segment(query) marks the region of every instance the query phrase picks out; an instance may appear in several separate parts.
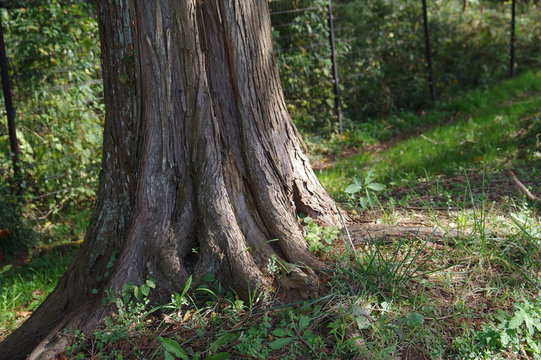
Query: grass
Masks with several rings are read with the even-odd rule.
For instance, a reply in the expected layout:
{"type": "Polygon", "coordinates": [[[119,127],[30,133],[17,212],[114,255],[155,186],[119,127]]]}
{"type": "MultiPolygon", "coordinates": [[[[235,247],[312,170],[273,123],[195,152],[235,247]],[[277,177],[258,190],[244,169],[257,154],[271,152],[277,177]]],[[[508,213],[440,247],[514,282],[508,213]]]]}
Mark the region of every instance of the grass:
{"type": "MultiPolygon", "coordinates": [[[[120,314],[90,336],[74,333],[75,344],[67,354],[73,358],[130,359],[215,359],[238,358],[271,359],[541,359],[541,327],[541,218],[538,205],[524,198],[504,170],[511,167],[532,191],[539,194],[539,146],[537,134],[541,133],[541,73],[527,73],[489,89],[477,90],[438,106],[433,111],[419,115],[404,113],[389,119],[363,124],[349,134],[338,136],[320,147],[314,156],[321,165],[327,156],[334,167],[317,172],[323,183],[361,222],[432,226],[461,231],[464,235],[453,239],[429,238],[369,240],[350,247],[348,239],[318,238],[318,249],[331,269],[324,296],[309,303],[278,306],[241,301],[209,278],[207,290],[173,295],[172,302],[153,312],[146,301],[116,302],[120,314]],[[361,177],[371,170],[375,173],[375,181],[387,185],[378,193],[375,207],[360,207],[359,194],[346,195],[343,189],[357,177],[361,177]],[[341,157],[339,150],[356,145],[358,154],[349,149],[341,157]]],[[[41,258],[1,274],[0,304],[1,336],[12,330],[43,300],[67,265],[71,254],[62,254],[58,248],[41,258]]],[[[317,228],[317,234],[327,234],[326,230],[317,228]]],[[[254,299],[263,294],[254,289],[254,299]]]]}
{"type": "Polygon", "coordinates": [[[0,274],[0,340],[17,327],[39,306],[55,286],[58,280],[67,268],[74,254],[74,250],[61,249],[63,250],[53,250],[44,256],[39,258],[33,259],[31,263],[12,268],[0,274]]]}
{"type": "Polygon", "coordinates": [[[340,195],[345,187],[354,177],[373,168],[379,181],[388,183],[406,181],[411,182],[423,178],[431,178],[438,175],[462,173],[465,169],[477,171],[487,170],[499,170],[510,162],[522,165],[538,155],[530,154],[526,156],[521,153],[521,131],[540,121],[541,115],[541,73],[526,73],[514,79],[506,81],[494,88],[472,91],[445,104],[438,105],[433,111],[419,116],[409,113],[400,114],[382,123],[378,128],[379,134],[363,131],[363,126],[352,132],[344,142],[347,144],[373,142],[376,135],[383,140],[354,156],[336,161],[332,168],[318,171],[318,176],[332,195],[340,195]],[[398,142],[388,142],[389,135],[396,135],[404,139],[398,142]]]}

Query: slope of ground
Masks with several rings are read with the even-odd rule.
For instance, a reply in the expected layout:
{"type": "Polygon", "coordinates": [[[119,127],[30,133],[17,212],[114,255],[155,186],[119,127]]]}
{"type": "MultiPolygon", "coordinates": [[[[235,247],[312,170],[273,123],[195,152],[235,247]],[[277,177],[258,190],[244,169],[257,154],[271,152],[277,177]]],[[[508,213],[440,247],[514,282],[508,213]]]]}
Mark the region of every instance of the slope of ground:
{"type": "MultiPolygon", "coordinates": [[[[517,180],[534,195],[541,195],[541,113],[541,74],[529,73],[505,82],[494,88],[474,91],[440,105],[426,115],[404,114],[364,125],[325,144],[319,144],[313,155],[322,181],[353,219],[342,235],[336,228],[322,228],[307,218],[299,218],[305,227],[308,245],[327,262],[329,268],[322,272],[321,298],[302,304],[283,304],[271,294],[253,288],[252,298],[243,301],[225,289],[209,273],[206,285],[190,292],[173,295],[171,303],[154,309],[149,302],[153,281],[126,286],[122,295],[110,299],[118,309],[118,317],[105,321],[104,328],[91,336],[73,332],[75,345],[66,352],[66,358],[89,359],[448,359],[541,359],[541,224],[538,201],[527,197],[517,185],[517,180]]],[[[59,252],[54,251],[26,265],[12,268],[8,266],[0,270],[0,338],[4,337],[29,314],[51,289],[68,262],[55,260],[59,252]]],[[[269,259],[267,269],[269,276],[277,276],[284,267],[274,259],[269,259]]]]}

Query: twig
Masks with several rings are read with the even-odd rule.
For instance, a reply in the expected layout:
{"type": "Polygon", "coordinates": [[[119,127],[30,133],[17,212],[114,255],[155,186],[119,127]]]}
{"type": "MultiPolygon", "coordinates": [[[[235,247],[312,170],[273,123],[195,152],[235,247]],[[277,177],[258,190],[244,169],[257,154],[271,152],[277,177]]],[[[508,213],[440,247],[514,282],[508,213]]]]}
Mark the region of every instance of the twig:
{"type": "Polygon", "coordinates": [[[335,202],[335,206],[340,218],[340,220],[343,226],[346,233],[347,238],[351,247],[352,251],[355,253],[356,251],[350,232],[343,216],[342,213],[339,208],[335,202]]]}
{"type": "Polygon", "coordinates": [[[443,142],[437,141],[428,137],[423,134],[420,134],[420,137],[434,144],[440,145],[442,144],[446,144],[443,142]]]}
{"type": "Polygon", "coordinates": [[[449,315],[448,315],[436,318],[429,317],[425,317],[425,321],[426,320],[433,321],[431,320],[439,321],[454,317],[460,314],[451,314],[449,315]]]}
{"type": "Polygon", "coordinates": [[[518,179],[514,172],[510,169],[507,170],[509,174],[512,178],[518,188],[520,192],[527,196],[530,200],[534,201],[538,201],[541,202],[541,198],[531,193],[529,189],[518,179]]]}

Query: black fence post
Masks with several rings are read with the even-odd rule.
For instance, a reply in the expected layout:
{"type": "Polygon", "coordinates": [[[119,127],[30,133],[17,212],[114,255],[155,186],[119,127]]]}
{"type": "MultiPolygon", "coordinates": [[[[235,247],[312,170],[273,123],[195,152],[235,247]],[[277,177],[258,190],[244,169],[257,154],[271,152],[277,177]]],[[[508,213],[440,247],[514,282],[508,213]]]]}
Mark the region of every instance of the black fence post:
{"type": "Polygon", "coordinates": [[[2,80],[3,91],[7,117],[11,155],[12,163],[13,163],[14,177],[16,184],[18,194],[22,194],[23,190],[20,163],[20,151],[16,131],[15,119],[16,115],[13,103],[10,78],[9,75],[8,61],[5,44],[3,25],[0,17],[0,69],[2,80]]]}
{"type": "Polygon", "coordinates": [[[328,16],[329,38],[331,53],[332,67],[333,81],[334,103],[334,112],[339,124],[339,132],[342,133],[343,131],[343,120],[341,108],[339,80],[337,59],[335,39],[334,21],[332,0],[329,0],[328,5],[328,16]]]}
{"type": "Polygon", "coordinates": [[[510,44],[510,55],[509,72],[511,78],[515,75],[515,70],[516,66],[515,61],[515,41],[516,19],[516,0],[512,0],[511,3],[511,21],[510,44]]]}
{"type": "Polygon", "coordinates": [[[424,31],[425,48],[426,54],[425,52],[427,66],[428,76],[428,82],[430,95],[432,103],[434,104],[436,100],[434,79],[432,61],[432,55],[430,39],[428,20],[427,4],[426,0],[422,0],[423,19],[424,31]]]}

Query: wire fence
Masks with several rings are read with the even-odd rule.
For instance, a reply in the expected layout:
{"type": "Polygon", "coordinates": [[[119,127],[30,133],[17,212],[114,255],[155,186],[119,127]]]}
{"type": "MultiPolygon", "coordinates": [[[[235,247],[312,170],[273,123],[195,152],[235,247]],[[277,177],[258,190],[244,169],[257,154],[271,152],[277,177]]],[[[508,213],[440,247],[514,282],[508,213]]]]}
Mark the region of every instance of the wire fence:
{"type": "MultiPolygon", "coordinates": [[[[433,105],[429,83],[433,77],[434,96],[441,101],[453,93],[484,84],[518,70],[538,68],[541,61],[540,12],[538,3],[525,1],[504,3],[486,0],[470,1],[406,1],[402,2],[357,0],[334,0],[329,12],[328,1],[305,0],[301,1],[271,1],[271,15],[277,52],[281,65],[286,96],[292,105],[290,110],[300,118],[309,113],[325,114],[328,118],[329,112],[314,108],[298,109],[295,104],[306,102],[326,104],[331,91],[324,91],[325,87],[331,90],[336,81],[340,82],[342,110],[351,121],[364,121],[369,118],[388,114],[401,110],[419,110],[433,105]],[[336,44],[338,77],[328,69],[334,64],[310,58],[310,54],[331,59],[332,49],[327,39],[330,30],[327,19],[331,11],[334,18],[334,33],[336,44]],[[296,83],[303,82],[311,91],[299,91],[299,86],[288,87],[293,75],[296,83]],[[427,44],[431,47],[430,56],[433,60],[432,75],[427,70],[427,44]],[[427,28],[430,44],[424,32],[423,3],[427,5],[427,28]],[[516,8],[516,16],[512,18],[512,6],[516,8]],[[516,31],[515,41],[511,42],[511,34],[516,31]],[[514,20],[516,24],[516,30],[510,31],[514,20]],[[516,49],[511,60],[511,47],[516,49]],[[317,73],[325,73],[324,77],[317,77],[317,73]],[[286,71],[295,66],[296,70],[286,71]]],[[[314,124],[325,125],[324,129],[337,128],[329,121],[313,119],[305,124],[308,129],[314,124]]]]}
{"type": "MultiPolygon", "coordinates": [[[[103,101],[97,25],[93,6],[89,1],[59,1],[8,1],[0,2],[1,9],[0,18],[5,30],[6,49],[9,57],[10,79],[13,85],[13,100],[16,112],[18,140],[21,152],[20,164],[24,177],[15,177],[15,186],[19,186],[25,193],[18,201],[34,204],[37,211],[46,214],[53,214],[64,206],[93,200],[101,158],[100,154],[103,117],[103,101]]],[[[8,146],[8,133],[0,126],[0,179],[12,179],[10,148],[8,146]]]]}
{"type": "MultiPolygon", "coordinates": [[[[404,109],[419,110],[431,105],[428,87],[421,0],[395,1],[335,0],[330,4],[323,0],[271,0],[270,4],[275,46],[289,110],[300,129],[328,133],[339,129],[340,111],[344,114],[346,124],[392,113],[404,109]],[[332,57],[333,50],[332,32],[336,57],[332,57]],[[333,32],[330,21],[331,13],[334,27],[333,32]]],[[[104,115],[97,24],[89,1],[28,2],[33,6],[19,8],[14,1],[0,1],[0,7],[5,6],[0,18],[5,25],[6,42],[14,88],[14,98],[18,116],[22,167],[27,176],[25,187],[39,202],[51,197],[51,204],[64,204],[84,196],[89,199],[93,198],[100,161],[101,129],[104,115]]],[[[493,78],[507,75],[509,65],[511,4],[484,0],[474,2],[433,0],[428,2],[428,21],[432,43],[435,93],[439,100],[457,91],[483,84],[493,78]]],[[[516,34],[514,70],[537,68],[541,60],[541,16],[538,3],[521,2],[516,5],[516,34]]],[[[7,128],[0,127],[0,179],[10,178],[10,163],[7,128]]]]}

